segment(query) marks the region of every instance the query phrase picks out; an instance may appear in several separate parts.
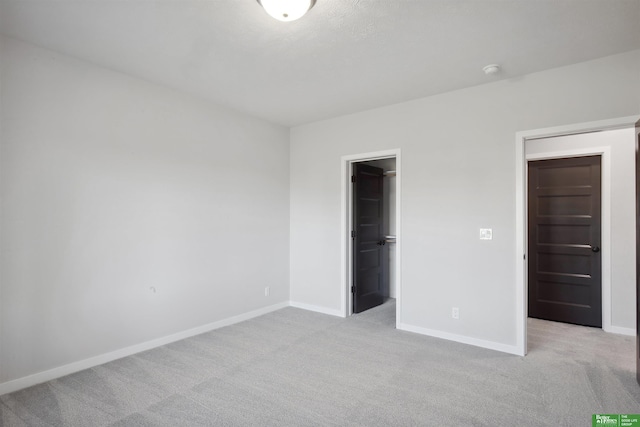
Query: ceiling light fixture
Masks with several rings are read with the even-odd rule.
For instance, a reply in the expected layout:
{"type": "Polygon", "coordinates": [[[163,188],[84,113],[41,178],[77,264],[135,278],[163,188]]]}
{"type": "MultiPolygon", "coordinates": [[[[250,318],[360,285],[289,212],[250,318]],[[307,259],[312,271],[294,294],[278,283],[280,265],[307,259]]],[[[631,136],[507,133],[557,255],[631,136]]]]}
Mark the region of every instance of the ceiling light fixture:
{"type": "Polygon", "coordinates": [[[307,13],[315,4],[317,0],[257,0],[260,5],[264,8],[266,12],[274,18],[285,22],[299,19],[307,13]]]}

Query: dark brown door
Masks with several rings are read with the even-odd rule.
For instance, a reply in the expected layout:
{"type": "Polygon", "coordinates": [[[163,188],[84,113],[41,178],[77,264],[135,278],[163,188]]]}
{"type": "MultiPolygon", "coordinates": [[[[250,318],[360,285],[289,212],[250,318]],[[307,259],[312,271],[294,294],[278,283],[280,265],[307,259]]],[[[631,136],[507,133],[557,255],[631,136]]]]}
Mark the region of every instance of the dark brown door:
{"type": "Polygon", "coordinates": [[[528,175],[528,307],[530,317],[597,327],[602,326],[601,274],[601,156],[548,160],[529,162],[528,175]]]}
{"type": "Polygon", "coordinates": [[[383,215],[383,169],[362,164],[354,164],[354,174],[352,178],[354,199],[353,218],[354,229],[352,234],[353,240],[353,312],[358,313],[384,303],[384,295],[386,275],[384,259],[384,247],[385,243],[383,215]]]}

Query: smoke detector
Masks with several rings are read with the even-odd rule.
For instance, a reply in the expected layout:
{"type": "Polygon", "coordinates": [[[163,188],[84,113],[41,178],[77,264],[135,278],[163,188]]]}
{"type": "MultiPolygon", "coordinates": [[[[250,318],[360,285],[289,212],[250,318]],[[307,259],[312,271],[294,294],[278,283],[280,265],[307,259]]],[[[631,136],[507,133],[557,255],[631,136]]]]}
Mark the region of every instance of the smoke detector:
{"type": "Polygon", "coordinates": [[[497,64],[491,64],[484,67],[483,68],[484,73],[487,75],[492,75],[498,73],[500,70],[500,66],[497,64]]]}

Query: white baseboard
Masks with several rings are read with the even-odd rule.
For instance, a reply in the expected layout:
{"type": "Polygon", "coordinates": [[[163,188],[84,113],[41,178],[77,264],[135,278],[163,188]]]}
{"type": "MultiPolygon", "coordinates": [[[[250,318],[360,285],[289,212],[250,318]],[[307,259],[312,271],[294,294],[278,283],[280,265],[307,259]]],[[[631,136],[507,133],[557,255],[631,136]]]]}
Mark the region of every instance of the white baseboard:
{"type": "Polygon", "coordinates": [[[289,305],[292,307],[298,308],[306,310],[339,317],[345,317],[344,313],[340,310],[331,309],[324,307],[307,304],[298,302],[290,301],[289,305]]]}
{"type": "Polygon", "coordinates": [[[516,355],[523,356],[521,349],[514,345],[510,345],[463,336],[446,332],[419,327],[402,323],[397,324],[397,329],[443,339],[493,350],[516,355]]]}
{"type": "Polygon", "coordinates": [[[181,332],[93,357],[20,378],[6,382],[0,384],[0,395],[6,394],[77,372],[119,359],[128,356],[174,342],[257,317],[289,306],[289,302],[285,301],[280,303],[228,318],[181,332]]]}
{"type": "Polygon", "coordinates": [[[609,326],[609,327],[605,329],[604,328],[605,332],[629,336],[636,336],[636,329],[634,328],[629,328],[614,326],[609,326]]]}

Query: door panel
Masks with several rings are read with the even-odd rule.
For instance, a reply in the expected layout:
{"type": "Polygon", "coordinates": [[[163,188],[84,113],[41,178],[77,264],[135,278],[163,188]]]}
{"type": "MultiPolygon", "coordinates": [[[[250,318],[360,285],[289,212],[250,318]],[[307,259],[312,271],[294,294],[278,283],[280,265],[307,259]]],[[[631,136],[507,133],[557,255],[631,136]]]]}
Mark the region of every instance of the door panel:
{"type": "Polygon", "coordinates": [[[601,187],[600,156],[586,157],[529,162],[528,174],[528,264],[529,316],[550,320],[600,327],[602,323],[601,274],[601,187]]]}
{"type": "Polygon", "coordinates": [[[353,240],[353,312],[358,313],[383,303],[384,301],[385,280],[387,280],[384,248],[383,181],[383,169],[362,164],[354,164],[354,176],[353,191],[354,197],[353,220],[355,234],[353,240]]]}

